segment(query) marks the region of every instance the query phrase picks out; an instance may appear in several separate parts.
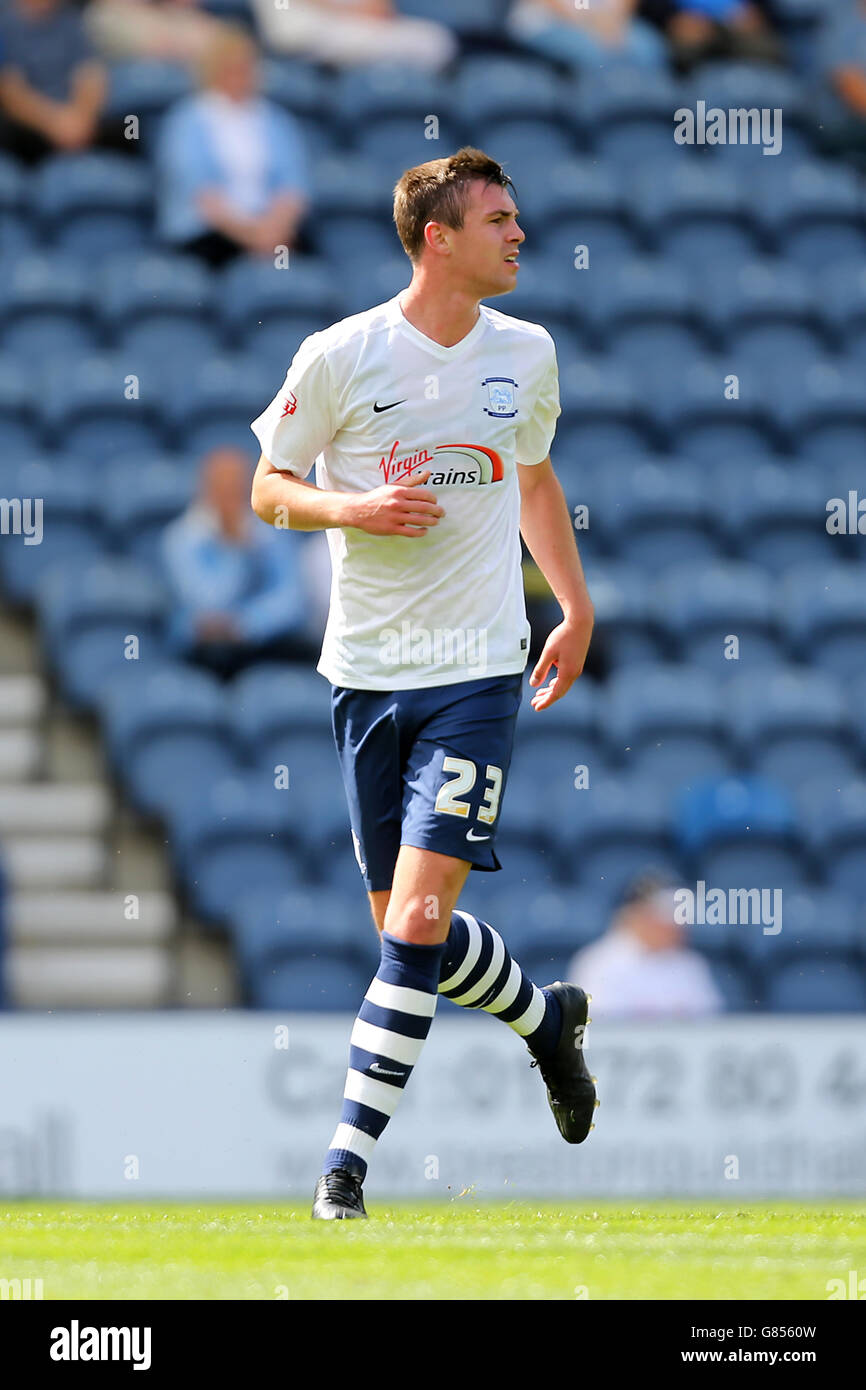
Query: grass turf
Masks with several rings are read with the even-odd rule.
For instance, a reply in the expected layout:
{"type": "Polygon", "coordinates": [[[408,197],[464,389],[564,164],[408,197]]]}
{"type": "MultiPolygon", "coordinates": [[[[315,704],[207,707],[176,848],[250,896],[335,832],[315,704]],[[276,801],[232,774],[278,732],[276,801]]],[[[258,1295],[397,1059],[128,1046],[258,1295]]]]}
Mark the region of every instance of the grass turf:
{"type": "Polygon", "coordinates": [[[0,1207],[0,1279],[42,1279],[44,1299],[553,1299],[827,1299],[827,1281],[866,1268],[866,1206],[849,1202],[724,1204],[576,1202],[483,1204],[470,1194],[436,1205],[390,1204],[370,1199],[370,1222],[311,1223],[307,1206],[216,1203],[161,1206],[11,1202],[0,1207]]]}

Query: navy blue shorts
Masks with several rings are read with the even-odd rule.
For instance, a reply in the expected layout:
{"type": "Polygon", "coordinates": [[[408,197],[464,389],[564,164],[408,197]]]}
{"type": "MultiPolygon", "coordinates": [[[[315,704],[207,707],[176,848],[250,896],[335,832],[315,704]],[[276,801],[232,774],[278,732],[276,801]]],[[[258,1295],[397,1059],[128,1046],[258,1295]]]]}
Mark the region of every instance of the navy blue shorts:
{"type": "Polygon", "coordinates": [[[516,718],[522,696],[523,672],[427,688],[381,692],[332,687],[332,723],[347,797],[356,856],[368,891],[389,890],[401,843],[469,861],[474,868],[491,871],[501,867],[493,847],[512,751],[516,718]]]}

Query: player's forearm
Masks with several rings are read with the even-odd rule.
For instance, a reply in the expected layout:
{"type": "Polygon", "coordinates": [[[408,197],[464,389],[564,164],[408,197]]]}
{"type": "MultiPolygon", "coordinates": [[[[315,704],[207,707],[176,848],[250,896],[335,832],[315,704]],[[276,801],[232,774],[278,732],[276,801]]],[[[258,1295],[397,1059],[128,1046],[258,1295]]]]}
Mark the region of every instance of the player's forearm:
{"type": "Polygon", "coordinates": [[[0,101],[5,112],[11,119],[44,133],[61,108],[60,104],[45,97],[34,88],[30,86],[17,70],[8,70],[0,78],[0,101]]]}
{"type": "Polygon", "coordinates": [[[561,486],[555,475],[551,474],[521,497],[521,533],[532,556],[548,583],[562,610],[565,619],[586,617],[593,609],[583,572],[570,515],[561,486]]]}
{"type": "Polygon", "coordinates": [[[251,502],[252,508],[258,517],[270,525],[280,528],[304,531],[315,531],[350,524],[352,495],[323,490],[296,478],[276,471],[254,478],[251,502]]]}

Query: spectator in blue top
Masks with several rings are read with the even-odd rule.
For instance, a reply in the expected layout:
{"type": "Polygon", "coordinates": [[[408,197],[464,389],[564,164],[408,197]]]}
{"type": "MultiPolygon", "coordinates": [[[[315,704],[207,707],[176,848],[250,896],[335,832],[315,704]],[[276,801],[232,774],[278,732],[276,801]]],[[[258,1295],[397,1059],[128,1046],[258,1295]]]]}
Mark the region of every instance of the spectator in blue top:
{"type": "Polygon", "coordinates": [[[678,71],[686,72],[701,62],[716,60],[751,61],[782,64],[786,61],[785,49],[774,29],[774,18],[770,0],[641,0],[640,12],[663,29],[670,41],[672,62],[678,71]]]}
{"type": "Polygon", "coordinates": [[[571,0],[517,0],[509,14],[508,27],[513,39],[525,47],[576,68],[599,67],[614,61],[631,63],[643,67],[664,67],[667,62],[667,47],[662,37],[651,25],[635,15],[637,0],[594,0],[579,7],[571,0]]]}
{"type": "Polygon", "coordinates": [[[162,237],[177,247],[195,253],[217,268],[241,253],[273,257],[280,246],[294,247],[307,204],[307,165],[301,130],[291,115],[257,93],[257,48],[246,33],[228,27],[210,46],[201,65],[201,92],[178,103],[163,123],[157,156],[160,185],[159,224],[162,237]]]}
{"type": "Polygon", "coordinates": [[[53,153],[81,151],[96,143],[117,144],[117,132],[101,118],[107,87],[105,71],[89,44],[79,12],[60,0],[11,0],[0,20],[0,145],[19,159],[32,164],[53,153]]]}
{"type": "Polygon", "coordinates": [[[817,67],[820,84],[817,106],[826,153],[847,155],[866,172],[866,0],[840,0],[839,8],[828,16],[820,33],[817,48],[817,67]]]}
{"type": "Polygon", "coordinates": [[[318,562],[308,542],[293,531],[262,526],[249,510],[252,470],[246,456],[233,449],[216,449],[204,459],[198,497],[190,508],[165,529],[163,554],[173,606],[168,635],[176,652],[226,678],[260,660],[316,660],[323,628],[318,562]]]}

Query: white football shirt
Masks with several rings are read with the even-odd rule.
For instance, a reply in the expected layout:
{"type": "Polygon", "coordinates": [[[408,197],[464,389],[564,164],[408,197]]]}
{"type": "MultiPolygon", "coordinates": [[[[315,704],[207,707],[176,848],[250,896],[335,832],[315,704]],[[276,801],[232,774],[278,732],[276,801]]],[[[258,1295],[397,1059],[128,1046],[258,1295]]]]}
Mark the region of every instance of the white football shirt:
{"type": "Polygon", "coordinates": [[[548,456],[560,409],[555,348],[548,330],[482,305],[474,327],[458,344],[445,348],[407,322],[397,295],[391,300],[308,337],[297,350],[279,394],[251,425],[265,455],[275,467],[305,479],[316,462],[316,485],[332,492],[359,492],[399,482],[418,469],[431,470],[427,486],[446,514],[421,537],[373,536],[355,528],[327,528],[332,567],[330,606],[318,671],[335,685],[372,690],[419,688],[523,671],[527,662],[530,631],[524,604],[519,530],[520,498],[516,464],[537,465],[548,456]]]}

